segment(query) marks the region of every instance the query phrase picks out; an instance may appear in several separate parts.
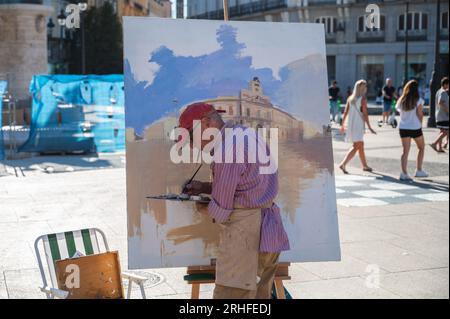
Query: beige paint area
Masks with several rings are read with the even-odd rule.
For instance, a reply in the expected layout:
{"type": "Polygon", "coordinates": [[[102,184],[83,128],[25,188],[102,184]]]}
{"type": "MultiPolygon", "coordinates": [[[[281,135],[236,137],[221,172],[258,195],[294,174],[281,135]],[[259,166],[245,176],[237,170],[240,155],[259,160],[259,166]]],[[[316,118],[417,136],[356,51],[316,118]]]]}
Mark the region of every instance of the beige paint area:
{"type": "MultiPolygon", "coordinates": [[[[179,194],[183,183],[190,178],[199,164],[175,164],[171,162],[169,154],[173,144],[168,137],[168,132],[174,125],[175,118],[167,118],[147,128],[144,138],[136,137],[132,129],[127,129],[127,158],[126,162],[127,176],[128,239],[129,247],[129,268],[175,267],[210,263],[210,259],[216,257],[219,228],[209,217],[197,213],[194,203],[146,199],[146,196],[172,193],[179,194]]],[[[279,141],[279,176],[280,190],[276,201],[282,209],[284,223],[295,225],[301,223],[299,209],[313,209],[313,207],[302,207],[303,195],[306,191],[311,191],[311,187],[317,187],[318,192],[326,196],[322,185],[313,182],[324,174],[333,176],[333,160],[331,151],[331,137],[327,135],[317,134],[314,137],[295,141],[279,141]]],[[[210,181],[210,169],[205,163],[195,179],[210,181]]],[[[292,242],[297,234],[287,232],[292,242]]],[[[297,229],[286,224],[286,229],[297,229]]]]}

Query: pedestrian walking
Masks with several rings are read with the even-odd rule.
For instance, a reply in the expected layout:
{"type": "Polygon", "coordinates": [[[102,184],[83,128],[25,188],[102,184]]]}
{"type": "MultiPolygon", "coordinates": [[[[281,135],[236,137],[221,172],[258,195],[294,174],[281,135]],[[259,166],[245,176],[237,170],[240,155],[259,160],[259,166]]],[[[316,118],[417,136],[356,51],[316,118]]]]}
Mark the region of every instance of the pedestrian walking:
{"type": "Polygon", "coordinates": [[[417,158],[415,177],[424,178],[429,176],[423,169],[423,163],[425,151],[425,142],[422,129],[423,116],[423,107],[424,101],[420,98],[418,82],[415,80],[410,80],[405,86],[402,94],[397,103],[396,108],[400,115],[399,130],[402,143],[403,151],[401,158],[401,165],[402,171],[400,175],[400,180],[405,181],[411,181],[412,179],[409,175],[407,170],[408,160],[412,139],[414,140],[419,150],[417,158]]]}
{"type": "Polygon", "coordinates": [[[392,79],[388,78],[386,80],[386,85],[382,88],[383,104],[383,110],[382,119],[380,124],[388,124],[388,120],[390,115],[394,98],[397,98],[396,90],[394,86],[392,84],[392,79]]]}
{"type": "Polygon", "coordinates": [[[337,121],[336,117],[339,111],[340,106],[338,102],[339,101],[340,93],[340,89],[337,85],[337,81],[334,80],[329,88],[329,96],[330,110],[332,118],[332,121],[337,121]]]}
{"type": "Polygon", "coordinates": [[[436,106],[436,126],[441,130],[436,140],[430,145],[436,152],[441,153],[445,153],[444,148],[442,145],[444,139],[447,139],[446,145],[448,145],[449,125],[449,93],[448,95],[449,87],[449,81],[448,77],[444,77],[441,81],[441,88],[437,91],[435,100],[436,106]]]}
{"type": "Polygon", "coordinates": [[[366,95],[367,93],[367,82],[364,80],[360,80],[355,83],[352,95],[348,98],[341,127],[341,133],[346,132],[346,142],[354,143],[353,145],[346,155],[344,159],[339,166],[344,174],[348,174],[346,167],[348,163],[352,160],[357,152],[359,155],[363,170],[367,172],[373,172],[372,168],[368,166],[365,154],[364,145],[365,124],[373,134],[377,134],[372,128],[369,121],[366,95]]]}

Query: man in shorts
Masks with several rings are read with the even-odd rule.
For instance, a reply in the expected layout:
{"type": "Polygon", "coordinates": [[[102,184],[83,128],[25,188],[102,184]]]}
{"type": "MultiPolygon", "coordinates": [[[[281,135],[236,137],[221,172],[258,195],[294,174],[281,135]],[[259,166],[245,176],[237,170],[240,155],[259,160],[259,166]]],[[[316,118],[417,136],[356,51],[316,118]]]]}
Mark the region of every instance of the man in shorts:
{"type": "Polygon", "coordinates": [[[386,85],[382,88],[383,104],[383,112],[381,124],[387,124],[391,111],[394,98],[397,98],[396,90],[394,86],[392,84],[392,79],[388,78],[386,80],[386,85]]]}
{"type": "Polygon", "coordinates": [[[441,153],[445,152],[441,144],[446,137],[448,142],[449,128],[449,93],[448,95],[449,87],[449,81],[448,77],[444,77],[441,81],[441,88],[437,91],[435,100],[436,106],[436,126],[441,130],[436,140],[430,145],[436,152],[441,153]]]}

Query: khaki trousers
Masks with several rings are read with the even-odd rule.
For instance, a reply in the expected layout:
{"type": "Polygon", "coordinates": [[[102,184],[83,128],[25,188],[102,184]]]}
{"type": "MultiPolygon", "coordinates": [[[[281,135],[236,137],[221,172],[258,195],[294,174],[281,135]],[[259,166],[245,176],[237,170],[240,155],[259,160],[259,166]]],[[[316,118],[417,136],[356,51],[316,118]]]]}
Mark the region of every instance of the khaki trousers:
{"type": "Polygon", "coordinates": [[[260,279],[257,285],[257,290],[249,290],[225,286],[224,285],[216,284],[213,295],[213,299],[271,299],[272,288],[280,254],[281,253],[259,253],[258,260],[258,267],[257,274],[260,279]]]}

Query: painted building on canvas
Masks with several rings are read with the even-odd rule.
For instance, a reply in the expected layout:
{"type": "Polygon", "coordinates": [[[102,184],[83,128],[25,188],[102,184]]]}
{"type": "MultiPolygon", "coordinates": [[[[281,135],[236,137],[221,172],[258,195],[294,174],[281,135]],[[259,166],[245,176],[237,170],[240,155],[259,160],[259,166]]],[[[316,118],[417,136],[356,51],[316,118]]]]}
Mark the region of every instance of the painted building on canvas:
{"type": "Polygon", "coordinates": [[[262,128],[278,128],[278,138],[281,140],[301,140],[303,137],[303,123],[288,113],[273,105],[269,97],[263,94],[263,86],[258,77],[256,77],[250,81],[247,89],[242,89],[237,96],[226,96],[204,101],[212,105],[217,109],[227,111],[222,116],[225,121],[230,120],[255,129],[262,128]]]}

